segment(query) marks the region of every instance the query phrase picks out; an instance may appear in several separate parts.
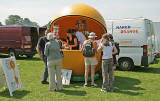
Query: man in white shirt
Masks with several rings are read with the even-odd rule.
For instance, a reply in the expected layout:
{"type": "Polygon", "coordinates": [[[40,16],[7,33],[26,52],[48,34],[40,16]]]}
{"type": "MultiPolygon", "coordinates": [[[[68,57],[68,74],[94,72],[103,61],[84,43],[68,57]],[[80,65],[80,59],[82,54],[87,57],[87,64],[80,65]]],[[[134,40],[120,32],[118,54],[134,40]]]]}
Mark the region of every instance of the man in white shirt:
{"type": "Polygon", "coordinates": [[[77,30],[75,34],[78,39],[80,46],[80,48],[83,44],[83,43],[86,39],[85,35],[81,32],[84,30],[84,26],[82,22],[84,21],[81,22],[80,20],[80,22],[76,24],[77,30]]]}
{"type": "Polygon", "coordinates": [[[78,39],[80,46],[82,46],[84,41],[86,40],[86,38],[82,32],[78,31],[75,33],[75,34],[78,39]]]}

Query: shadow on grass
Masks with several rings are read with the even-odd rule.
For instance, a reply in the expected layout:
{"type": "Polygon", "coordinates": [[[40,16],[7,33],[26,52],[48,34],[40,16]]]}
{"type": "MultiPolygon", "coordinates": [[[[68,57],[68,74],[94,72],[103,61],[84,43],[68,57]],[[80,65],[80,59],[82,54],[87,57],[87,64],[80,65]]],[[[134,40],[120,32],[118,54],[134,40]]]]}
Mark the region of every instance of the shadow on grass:
{"type": "Polygon", "coordinates": [[[78,96],[85,96],[86,95],[86,91],[74,90],[69,90],[63,89],[63,90],[59,92],[63,93],[67,95],[78,96]]]}
{"type": "Polygon", "coordinates": [[[10,98],[21,99],[22,98],[29,93],[30,93],[30,91],[24,90],[18,90],[13,92],[13,96],[11,97],[8,89],[3,90],[5,91],[0,92],[0,96],[10,98]]]}
{"type": "Polygon", "coordinates": [[[133,71],[135,72],[139,72],[150,73],[160,74],[160,67],[149,67],[145,68],[143,67],[135,67],[133,71]]]}
{"type": "Polygon", "coordinates": [[[23,57],[18,57],[15,59],[19,60],[23,60],[30,61],[40,61],[40,58],[36,57],[31,58],[23,57]]]}
{"type": "Polygon", "coordinates": [[[160,69],[159,65],[155,65],[159,63],[160,59],[160,58],[156,58],[153,63],[154,65],[155,63],[154,67],[149,67],[145,68],[145,67],[136,66],[133,71],[136,72],[142,72],[147,73],[160,74],[160,69]]]}
{"type": "Polygon", "coordinates": [[[146,90],[144,88],[138,87],[137,86],[141,83],[140,80],[133,78],[125,77],[115,76],[115,92],[117,93],[121,93],[130,95],[135,96],[140,94],[144,94],[142,93],[140,93],[139,90],[146,90]]]}
{"type": "Polygon", "coordinates": [[[159,63],[159,59],[157,58],[156,57],[153,63],[154,64],[158,64],[159,63]]]}
{"type": "MultiPolygon", "coordinates": [[[[114,84],[115,92],[113,93],[118,93],[125,94],[133,96],[138,96],[136,95],[144,94],[139,92],[141,90],[146,90],[143,88],[137,86],[141,83],[140,80],[133,78],[125,77],[115,76],[115,80],[114,84]]],[[[97,80],[96,83],[98,84],[98,88],[101,88],[102,82],[102,80],[97,80]]]]}
{"type": "Polygon", "coordinates": [[[83,87],[84,82],[77,82],[73,81],[75,82],[71,81],[70,84],[71,85],[63,85],[64,88],[79,88],[83,87]]]}
{"type": "MultiPolygon", "coordinates": [[[[137,87],[140,85],[141,81],[137,79],[133,78],[125,77],[115,76],[115,86],[114,84],[115,92],[113,93],[118,93],[125,94],[133,96],[138,96],[136,95],[144,94],[139,91],[144,90],[145,90],[145,89],[141,87],[137,87]]],[[[71,82],[71,85],[69,86],[64,86],[64,88],[78,88],[78,89],[82,87],[83,87],[84,82],[71,82]]],[[[65,94],[72,95],[72,94],[75,95],[81,94],[84,95],[87,93],[83,91],[70,91],[72,92],[65,90],[67,91],[64,91],[65,94]]],[[[100,80],[96,80],[95,83],[98,85],[97,88],[101,89],[102,83],[102,79],[98,79],[100,80]]],[[[87,83],[90,84],[90,82],[87,83]]]]}
{"type": "Polygon", "coordinates": [[[78,90],[63,89],[63,90],[59,92],[66,94],[66,95],[79,96],[85,96],[87,94],[86,91],[83,91],[79,89],[82,88],[84,83],[85,82],[72,82],[74,81],[70,82],[70,85],[63,85],[64,88],[74,88],[78,90]]]}
{"type": "MultiPolygon", "coordinates": [[[[40,58],[36,57],[30,58],[25,57],[27,56],[20,56],[16,58],[16,60],[20,60],[33,61],[40,61],[40,58]]],[[[10,56],[6,55],[1,54],[0,57],[1,58],[10,58],[8,57],[10,56]]]]}

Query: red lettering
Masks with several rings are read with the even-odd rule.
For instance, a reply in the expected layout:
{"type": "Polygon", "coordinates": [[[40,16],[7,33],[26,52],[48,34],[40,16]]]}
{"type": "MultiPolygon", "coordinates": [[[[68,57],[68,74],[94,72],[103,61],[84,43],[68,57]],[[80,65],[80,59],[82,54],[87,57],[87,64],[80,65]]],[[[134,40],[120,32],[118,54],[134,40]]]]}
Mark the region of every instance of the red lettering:
{"type": "Polygon", "coordinates": [[[123,30],[121,30],[120,33],[123,33],[123,30]]]}
{"type": "Polygon", "coordinates": [[[124,33],[127,33],[126,29],[125,31],[124,29],[124,33]]]}
{"type": "Polygon", "coordinates": [[[134,31],[130,30],[130,34],[131,33],[134,31]]]}
{"type": "Polygon", "coordinates": [[[136,29],[137,30],[121,30],[120,33],[123,33],[134,34],[134,33],[137,34],[140,32],[136,29]]]}
{"type": "Polygon", "coordinates": [[[135,30],[133,30],[133,33],[135,33],[135,30]]]}
{"type": "Polygon", "coordinates": [[[127,33],[130,33],[130,30],[127,30],[127,33]]]}

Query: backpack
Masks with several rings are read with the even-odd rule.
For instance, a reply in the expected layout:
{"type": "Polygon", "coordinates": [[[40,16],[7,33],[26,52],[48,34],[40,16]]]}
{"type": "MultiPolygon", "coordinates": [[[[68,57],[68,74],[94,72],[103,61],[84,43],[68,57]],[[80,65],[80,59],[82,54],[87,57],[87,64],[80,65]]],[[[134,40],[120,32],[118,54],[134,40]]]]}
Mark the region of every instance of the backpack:
{"type": "Polygon", "coordinates": [[[93,46],[93,42],[87,41],[82,50],[83,54],[83,56],[87,57],[91,57],[95,55],[95,50],[93,46]]]}
{"type": "Polygon", "coordinates": [[[120,51],[119,44],[118,42],[114,42],[115,46],[118,52],[114,55],[119,55],[120,51]]]}

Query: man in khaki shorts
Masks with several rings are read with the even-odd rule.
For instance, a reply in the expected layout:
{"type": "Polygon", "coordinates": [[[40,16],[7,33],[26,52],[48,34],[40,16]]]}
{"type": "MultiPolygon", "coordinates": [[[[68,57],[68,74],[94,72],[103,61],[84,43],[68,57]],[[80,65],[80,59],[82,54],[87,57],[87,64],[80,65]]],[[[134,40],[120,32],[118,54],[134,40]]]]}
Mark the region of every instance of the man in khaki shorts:
{"type": "Polygon", "coordinates": [[[88,80],[88,75],[89,69],[91,66],[91,86],[94,87],[98,86],[94,83],[95,71],[96,66],[98,63],[96,56],[97,58],[97,45],[95,41],[94,41],[97,36],[96,35],[94,32],[91,32],[88,37],[89,39],[84,41],[83,46],[82,44],[82,49],[83,55],[85,58],[85,76],[84,74],[85,78],[85,82],[84,87],[87,87],[88,86],[87,82],[88,80]],[[91,50],[86,48],[87,46],[90,47],[92,47],[92,50],[90,51],[91,50]]]}

